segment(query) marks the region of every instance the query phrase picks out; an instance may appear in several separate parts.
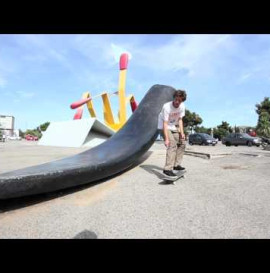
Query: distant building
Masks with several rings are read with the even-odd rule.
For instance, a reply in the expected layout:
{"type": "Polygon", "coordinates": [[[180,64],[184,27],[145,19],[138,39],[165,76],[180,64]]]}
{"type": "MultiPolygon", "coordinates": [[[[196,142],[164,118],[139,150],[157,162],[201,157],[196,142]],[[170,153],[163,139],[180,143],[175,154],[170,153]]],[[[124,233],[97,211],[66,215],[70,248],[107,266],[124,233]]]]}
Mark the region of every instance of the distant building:
{"type": "Polygon", "coordinates": [[[18,129],[14,129],[13,132],[13,136],[17,137],[21,136],[19,134],[19,130],[18,129]]]}
{"type": "MultiPolygon", "coordinates": [[[[236,126],[236,128],[240,129],[239,130],[239,133],[249,133],[250,130],[248,130],[254,127],[252,126],[236,126]]],[[[235,127],[234,129],[235,132],[235,127]]]]}
{"type": "Polygon", "coordinates": [[[14,116],[0,115],[0,129],[4,135],[5,134],[7,136],[13,136],[14,132],[14,128],[15,120],[14,116]]]}

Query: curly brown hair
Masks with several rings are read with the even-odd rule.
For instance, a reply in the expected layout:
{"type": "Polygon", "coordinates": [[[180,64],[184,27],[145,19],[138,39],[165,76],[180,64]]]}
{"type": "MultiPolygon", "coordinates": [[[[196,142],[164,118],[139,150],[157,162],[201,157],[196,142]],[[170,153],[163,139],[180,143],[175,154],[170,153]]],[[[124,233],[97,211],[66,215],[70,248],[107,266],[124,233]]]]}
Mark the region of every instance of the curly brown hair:
{"type": "Polygon", "coordinates": [[[173,98],[178,97],[178,96],[182,98],[182,101],[185,101],[187,97],[186,91],[184,90],[179,90],[181,89],[177,90],[176,90],[173,96],[173,98]]]}

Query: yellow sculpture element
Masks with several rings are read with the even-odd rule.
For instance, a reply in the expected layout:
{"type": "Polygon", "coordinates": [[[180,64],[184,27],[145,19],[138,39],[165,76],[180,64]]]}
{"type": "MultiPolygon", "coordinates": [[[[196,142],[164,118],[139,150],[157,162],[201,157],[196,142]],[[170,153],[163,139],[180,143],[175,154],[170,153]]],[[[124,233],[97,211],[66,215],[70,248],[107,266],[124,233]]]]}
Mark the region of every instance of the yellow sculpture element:
{"type": "Polygon", "coordinates": [[[103,110],[104,120],[105,124],[114,129],[115,121],[114,122],[113,112],[112,112],[110,103],[109,99],[109,95],[108,93],[104,93],[100,96],[102,96],[103,104],[103,110]]]}
{"type": "Polygon", "coordinates": [[[119,120],[119,126],[122,127],[126,121],[126,99],[125,94],[126,78],[126,74],[127,70],[120,70],[119,81],[119,87],[118,91],[119,101],[119,112],[118,116],[119,120]]]}
{"type": "MultiPolygon", "coordinates": [[[[127,115],[126,106],[129,102],[132,106],[132,111],[136,110],[137,105],[135,99],[133,95],[125,96],[126,78],[127,71],[128,55],[123,53],[120,58],[120,69],[119,80],[118,91],[110,94],[106,92],[104,92],[91,98],[89,91],[82,94],[82,99],[92,98],[87,103],[87,107],[92,118],[96,117],[96,114],[94,110],[93,103],[93,98],[101,96],[103,101],[103,112],[104,120],[105,124],[115,131],[117,131],[125,124],[127,120],[127,115]],[[118,121],[116,122],[114,118],[110,103],[109,95],[114,95],[118,94],[119,98],[119,102],[118,121]]],[[[83,105],[79,104],[80,105],[81,113],[77,118],[81,118],[83,105]]]]}
{"type": "MultiPolygon", "coordinates": [[[[109,97],[109,95],[116,94],[114,93],[110,94],[108,93],[105,93],[101,94],[103,102],[103,109],[104,121],[107,126],[116,131],[117,131],[124,125],[126,121],[126,116],[124,122],[120,122],[121,110],[118,111],[118,121],[115,121],[114,117],[113,116],[113,111],[112,113],[109,97]]],[[[132,100],[136,100],[135,99],[133,95],[129,95],[128,97],[124,98],[125,108],[124,106],[125,113],[126,111],[126,107],[132,100]]]]}
{"type": "MultiPolygon", "coordinates": [[[[87,102],[87,107],[89,112],[91,116],[92,117],[96,117],[96,115],[95,111],[93,107],[93,101],[91,100],[87,102]]],[[[91,97],[89,92],[85,92],[82,97],[83,99],[85,98],[89,98],[91,97]]],[[[83,107],[82,105],[81,107],[83,107]]]]}

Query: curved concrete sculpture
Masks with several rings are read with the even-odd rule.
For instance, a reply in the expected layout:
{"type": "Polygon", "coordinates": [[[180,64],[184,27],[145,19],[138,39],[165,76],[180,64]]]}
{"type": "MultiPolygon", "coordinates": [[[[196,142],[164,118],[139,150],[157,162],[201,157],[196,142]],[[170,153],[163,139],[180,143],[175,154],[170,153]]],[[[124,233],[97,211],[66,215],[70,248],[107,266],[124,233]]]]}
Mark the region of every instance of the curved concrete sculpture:
{"type": "Polygon", "coordinates": [[[164,103],[172,100],[175,89],[171,87],[162,85],[154,85],[149,90],[135,111],[124,126],[115,134],[105,142],[93,148],[79,154],[56,161],[1,174],[0,177],[0,199],[6,199],[51,192],[92,182],[111,176],[128,168],[152,146],[157,136],[157,131],[158,115],[161,110],[164,103]]]}

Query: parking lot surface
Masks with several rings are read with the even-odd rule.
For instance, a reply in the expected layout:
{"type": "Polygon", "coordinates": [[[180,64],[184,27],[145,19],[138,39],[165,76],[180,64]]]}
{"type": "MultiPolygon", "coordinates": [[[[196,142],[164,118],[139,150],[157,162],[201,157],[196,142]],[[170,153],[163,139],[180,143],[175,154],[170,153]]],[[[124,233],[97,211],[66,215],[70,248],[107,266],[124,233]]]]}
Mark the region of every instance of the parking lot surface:
{"type": "MultiPolygon", "coordinates": [[[[217,146],[193,146],[187,145],[186,153],[183,163],[187,170],[186,178],[178,180],[175,185],[165,184],[158,175],[158,171],[163,169],[165,158],[165,147],[161,141],[157,141],[144,156],[140,159],[134,167],[109,179],[96,183],[54,193],[12,200],[0,201],[0,238],[149,238],[270,238],[270,188],[269,184],[270,170],[270,151],[266,151],[259,147],[234,146],[228,147],[219,143],[217,146]]],[[[39,146],[36,142],[28,142],[23,140],[0,143],[0,173],[52,161],[87,150],[87,148],[67,148],[39,146]]]]}

